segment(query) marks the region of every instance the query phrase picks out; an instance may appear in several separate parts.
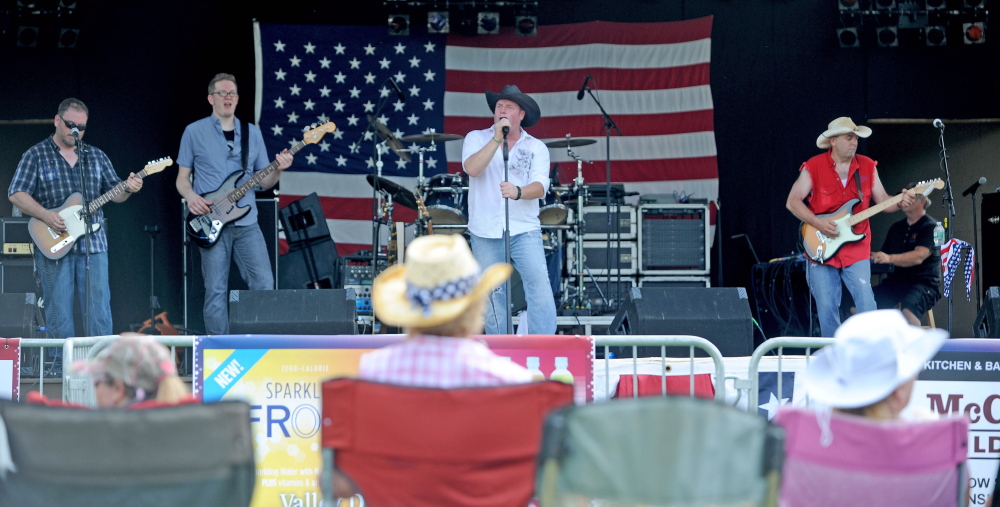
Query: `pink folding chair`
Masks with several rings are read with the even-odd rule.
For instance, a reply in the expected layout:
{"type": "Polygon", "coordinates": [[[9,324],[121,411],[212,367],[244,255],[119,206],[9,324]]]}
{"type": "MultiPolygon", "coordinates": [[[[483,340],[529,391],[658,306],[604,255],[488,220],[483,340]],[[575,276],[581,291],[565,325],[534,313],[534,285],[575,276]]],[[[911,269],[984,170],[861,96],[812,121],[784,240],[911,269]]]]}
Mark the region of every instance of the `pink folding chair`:
{"type": "Polygon", "coordinates": [[[807,506],[815,507],[830,506],[957,506],[966,504],[965,462],[968,454],[968,421],[964,418],[951,418],[922,422],[898,421],[879,421],[861,417],[835,413],[824,415],[804,408],[782,408],[773,420],[786,431],[785,456],[779,505],[788,507],[807,506]]]}

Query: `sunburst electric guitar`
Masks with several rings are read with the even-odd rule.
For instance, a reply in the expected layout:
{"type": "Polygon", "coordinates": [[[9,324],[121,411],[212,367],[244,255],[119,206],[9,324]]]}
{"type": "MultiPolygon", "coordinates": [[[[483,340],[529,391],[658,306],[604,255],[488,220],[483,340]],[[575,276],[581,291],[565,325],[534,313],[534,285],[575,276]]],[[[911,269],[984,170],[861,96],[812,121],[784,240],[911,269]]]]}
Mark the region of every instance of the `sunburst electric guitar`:
{"type": "MultiPolygon", "coordinates": [[[[78,239],[89,233],[95,232],[101,228],[100,224],[93,223],[89,232],[84,221],[83,204],[83,196],[79,193],[73,193],[64,202],[62,206],[54,209],[63,219],[66,230],[59,232],[52,229],[44,222],[36,218],[31,218],[28,223],[29,233],[33,241],[42,254],[49,259],[56,260],[61,258],[67,254],[78,239]]],[[[122,181],[110,190],[88,204],[87,213],[91,215],[109,201],[126,191],[126,182],[122,181]]],[[[140,179],[162,171],[174,163],[169,156],[148,163],[143,170],[136,174],[140,179]]]]}
{"type": "MultiPolygon", "coordinates": [[[[836,223],[838,235],[834,237],[828,237],[816,228],[804,222],[801,227],[801,234],[806,254],[814,261],[822,263],[832,258],[843,245],[864,239],[866,234],[854,234],[852,227],[902,200],[902,193],[867,209],[857,214],[852,214],[853,209],[861,200],[853,199],[845,203],[835,212],[817,216],[822,219],[831,219],[836,223]]],[[[913,189],[915,194],[929,195],[935,189],[942,189],[944,184],[941,178],[918,183],[913,189]]]]}
{"type": "MultiPolygon", "coordinates": [[[[238,201],[278,167],[279,163],[275,160],[266,167],[258,171],[242,184],[237,185],[237,181],[245,174],[242,170],[232,173],[217,189],[201,196],[211,203],[209,213],[201,215],[189,213],[186,219],[186,231],[194,243],[203,248],[211,247],[218,241],[219,235],[225,226],[245,216],[250,210],[250,206],[237,206],[238,201]]],[[[318,143],[326,133],[337,131],[334,122],[328,122],[304,133],[302,140],[288,150],[293,155],[309,144],[318,143]]]]}

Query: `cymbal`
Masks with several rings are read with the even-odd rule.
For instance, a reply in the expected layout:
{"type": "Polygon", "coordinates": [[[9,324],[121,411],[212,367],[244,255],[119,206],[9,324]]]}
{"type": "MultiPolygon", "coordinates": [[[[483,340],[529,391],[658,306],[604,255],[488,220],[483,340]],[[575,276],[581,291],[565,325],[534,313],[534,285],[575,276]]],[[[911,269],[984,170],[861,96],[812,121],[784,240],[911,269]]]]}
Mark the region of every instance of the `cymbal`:
{"type": "Polygon", "coordinates": [[[417,143],[428,142],[444,142],[462,139],[463,136],[452,134],[431,132],[424,134],[416,134],[402,137],[400,141],[417,143]]]}
{"type": "Polygon", "coordinates": [[[413,192],[386,178],[377,176],[370,174],[365,177],[371,186],[385,191],[391,195],[393,202],[417,211],[418,205],[415,196],[413,192]]]}
{"type": "Polygon", "coordinates": [[[403,145],[388,128],[377,119],[371,115],[367,115],[371,125],[375,127],[376,134],[382,139],[387,142],[388,145],[397,156],[409,162],[411,159],[408,153],[403,145]]]}
{"type": "Polygon", "coordinates": [[[593,144],[597,142],[596,140],[592,139],[562,139],[564,140],[551,141],[543,143],[549,148],[563,148],[570,147],[583,146],[593,144]]]}

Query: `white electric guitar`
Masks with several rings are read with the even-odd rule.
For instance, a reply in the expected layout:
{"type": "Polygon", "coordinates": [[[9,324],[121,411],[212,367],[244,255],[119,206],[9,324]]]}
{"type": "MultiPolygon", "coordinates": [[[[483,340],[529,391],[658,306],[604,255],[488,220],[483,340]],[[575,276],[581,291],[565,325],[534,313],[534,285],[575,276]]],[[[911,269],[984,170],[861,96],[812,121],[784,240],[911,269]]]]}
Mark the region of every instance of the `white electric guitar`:
{"type": "MultiPolygon", "coordinates": [[[[56,231],[52,229],[44,222],[36,218],[31,218],[28,223],[29,233],[33,241],[42,254],[49,259],[56,260],[61,258],[67,254],[78,239],[89,233],[95,232],[100,229],[100,224],[91,224],[91,230],[87,231],[83,216],[83,196],[79,193],[73,193],[64,201],[63,205],[55,209],[62,218],[66,226],[66,231],[56,231]]],[[[92,214],[113,198],[118,196],[126,190],[126,182],[122,181],[110,190],[88,204],[87,213],[92,214]]],[[[149,163],[136,175],[140,178],[160,172],[174,163],[169,156],[149,163]]]]}
{"type": "MultiPolygon", "coordinates": [[[[801,227],[801,234],[806,254],[813,260],[819,263],[823,263],[833,257],[843,245],[864,239],[866,234],[854,234],[852,227],[902,200],[902,193],[854,215],[852,211],[855,205],[859,203],[861,199],[853,199],[845,203],[837,211],[817,216],[822,219],[831,219],[836,223],[838,235],[834,237],[829,237],[811,225],[803,223],[801,227]]],[[[915,194],[929,195],[935,189],[943,189],[944,182],[939,178],[918,183],[913,189],[915,194]]]]}

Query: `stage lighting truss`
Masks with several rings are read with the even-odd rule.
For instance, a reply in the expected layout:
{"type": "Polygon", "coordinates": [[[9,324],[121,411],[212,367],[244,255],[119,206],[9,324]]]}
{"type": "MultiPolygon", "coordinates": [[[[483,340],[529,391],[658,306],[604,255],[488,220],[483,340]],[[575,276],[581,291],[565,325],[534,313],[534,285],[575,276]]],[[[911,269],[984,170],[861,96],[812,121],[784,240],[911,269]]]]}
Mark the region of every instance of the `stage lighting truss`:
{"type": "Polygon", "coordinates": [[[950,40],[954,43],[961,39],[965,45],[985,44],[988,21],[988,13],[985,0],[836,0],[840,19],[836,34],[840,47],[851,48],[874,42],[880,47],[923,45],[930,47],[946,46],[950,40]]]}
{"type": "MultiPolygon", "coordinates": [[[[499,34],[501,27],[513,27],[515,34],[519,36],[536,36],[538,25],[537,11],[539,0],[383,0],[383,5],[386,9],[389,33],[393,35],[409,35],[414,27],[413,23],[417,23],[416,30],[421,31],[425,11],[427,32],[432,34],[457,32],[467,36],[499,34]]],[[[863,0],[837,0],[845,2],[858,2],[863,0]]]]}

